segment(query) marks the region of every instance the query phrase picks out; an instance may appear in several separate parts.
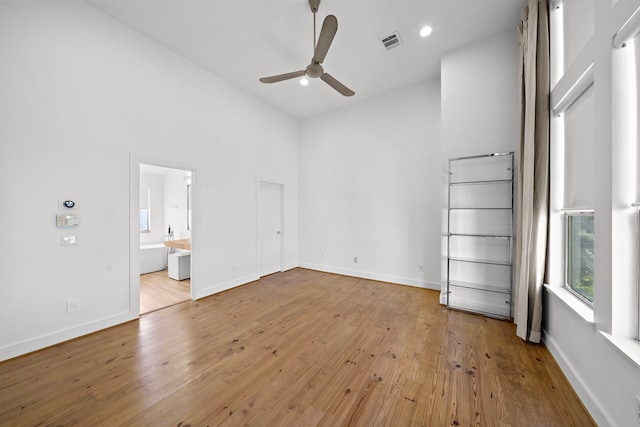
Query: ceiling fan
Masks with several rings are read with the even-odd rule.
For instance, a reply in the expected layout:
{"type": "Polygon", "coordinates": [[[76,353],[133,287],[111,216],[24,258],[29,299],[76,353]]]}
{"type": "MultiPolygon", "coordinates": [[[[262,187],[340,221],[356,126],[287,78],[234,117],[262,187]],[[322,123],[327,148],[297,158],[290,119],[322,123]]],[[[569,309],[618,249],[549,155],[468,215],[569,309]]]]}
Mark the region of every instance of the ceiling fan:
{"type": "Polygon", "coordinates": [[[264,83],[273,83],[304,76],[305,75],[312,78],[319,78],[344,96],[351,96],[356,93],[345,86],[329,74],[324,71],[322,65],[334,37],[337,31],[337,18],[333,15],[328,15],[324,20],[321,31],[316,44],[316,12],[318,11],[320,0],[309,0],[309,4],[314,17],[314,54],[310,64],[303,70],[267,77],[260,78],[259,80],[264,83]]]}

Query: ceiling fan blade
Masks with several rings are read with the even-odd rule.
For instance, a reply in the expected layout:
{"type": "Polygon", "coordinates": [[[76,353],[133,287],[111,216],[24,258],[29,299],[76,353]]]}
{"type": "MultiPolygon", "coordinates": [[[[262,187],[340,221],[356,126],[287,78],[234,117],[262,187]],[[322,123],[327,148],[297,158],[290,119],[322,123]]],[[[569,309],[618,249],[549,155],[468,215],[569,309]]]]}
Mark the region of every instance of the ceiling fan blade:
{"type": "Polygon", "coordinates": [[[335,35],[337,31],[338,26],[337,19],[334,15],[328,15],[324,20],[320,35],[319,35],[313,58],[313,62],[318,63],[322,63],[324,60],[335,35]]]}
{"type": "Polygon", "coordinates": [[[352,96],[356,93],[345,86],[337,80],[327,73],[324,73],[320,78],[341,94],[345,96],[352,96]]]}
{"type": "Polygon", "coordinates": [[[282,81],[295,78],[304,76],[305,74],[305,70],[301,70],[299,71],[283,74],[267,77],[260,78],[259,80],[264,83],[273,83],[282,81]]]}

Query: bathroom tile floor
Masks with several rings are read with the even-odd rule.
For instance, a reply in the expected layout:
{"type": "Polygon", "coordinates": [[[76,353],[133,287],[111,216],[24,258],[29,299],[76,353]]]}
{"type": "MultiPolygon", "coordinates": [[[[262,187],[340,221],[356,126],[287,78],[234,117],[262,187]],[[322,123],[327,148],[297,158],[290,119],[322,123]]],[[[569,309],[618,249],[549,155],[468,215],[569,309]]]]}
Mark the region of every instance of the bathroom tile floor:
{"type": "Polygon", "coordinates": [[[166,269],[161,271],[145,274],[140,276],[140,314],[144,314],[182,302],[190,300],[190,279],[178,281],[168,277],[168,272],[166,269]]]}

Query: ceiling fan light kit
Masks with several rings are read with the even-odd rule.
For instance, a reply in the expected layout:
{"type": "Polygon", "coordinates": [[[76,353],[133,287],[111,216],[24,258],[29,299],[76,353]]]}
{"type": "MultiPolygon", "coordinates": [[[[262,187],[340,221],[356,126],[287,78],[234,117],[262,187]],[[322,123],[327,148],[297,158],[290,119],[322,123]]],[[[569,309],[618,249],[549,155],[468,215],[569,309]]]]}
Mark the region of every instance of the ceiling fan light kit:
{"type": "Polygon", "coordinates": [[[268,77],[264,77],[259,79],[262,83],[273,83],[304,76],[312,78],[319,78],[344,96],[352,96],[356,93],[348,88],[333,77],[324,71],[322,64],[325,58],[337,31],[338,26],[337,19],[334,15],[328,15],[324,20],[321,31],[316,44],[316,14],[319,8],[320,0],[309,0],[310,9],[313,13],[314,21],[314,54],[311,63],[303,70],[268,77]]]}

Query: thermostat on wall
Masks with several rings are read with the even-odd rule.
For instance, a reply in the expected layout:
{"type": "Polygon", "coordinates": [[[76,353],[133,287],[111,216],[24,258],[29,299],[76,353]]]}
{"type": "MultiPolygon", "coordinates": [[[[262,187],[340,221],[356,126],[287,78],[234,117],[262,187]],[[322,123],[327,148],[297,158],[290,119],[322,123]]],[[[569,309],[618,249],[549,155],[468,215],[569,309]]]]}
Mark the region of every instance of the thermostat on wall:
{"type": "Polygon", "coordinates": [[[63,210],[73,209],[77,209],[77,202],[73,200],[69,199],[65,199],[63,200],[59,200],[58,203],[58,209],[63,210]]]}

